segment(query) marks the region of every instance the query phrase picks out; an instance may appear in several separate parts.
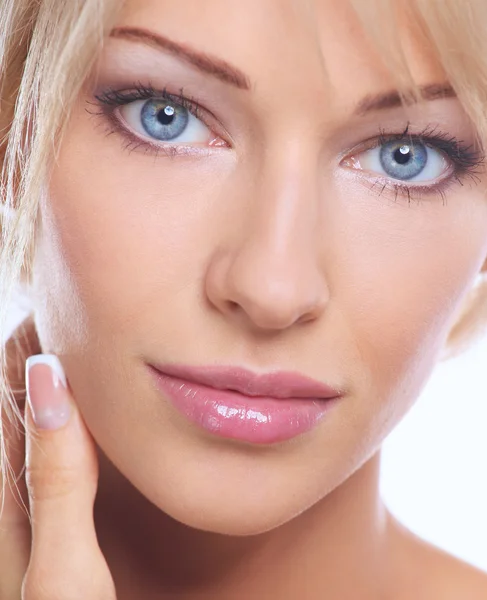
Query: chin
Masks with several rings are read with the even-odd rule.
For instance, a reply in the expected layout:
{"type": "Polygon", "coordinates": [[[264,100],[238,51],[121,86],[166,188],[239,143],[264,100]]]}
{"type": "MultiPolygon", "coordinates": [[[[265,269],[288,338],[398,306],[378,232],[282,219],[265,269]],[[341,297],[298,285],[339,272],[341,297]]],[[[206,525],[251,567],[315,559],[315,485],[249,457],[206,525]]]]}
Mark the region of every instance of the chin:
{"type": "Polygon", "coordinates": [[[298,475],[281,457],[280,466],[261,456],[238,456],[237,452],[233,454],[221,446],[218,457],[211,453],[205,455],[204,448],[198,447],[199,452],[192,453],[191,458],[183,456],[178,452],[171,452],[168,460],[161,458],[163,452],[152,454],[152,461],[140,461],[120,464],[120,469],[125,478],[155,507],[173,519],[189,527],[212,533],[235,536],[249,536],[265,533],[288,522],[321,499],[338,481],[320,481],[315,471],[314,477],[303,468],[298,475]]]}
{"type": "Polygon", "coordinates": [[[266,502],[257,503],[245,502],[244,498],[237,504],[230,505],[216,500],[214,496],[206,500],[200,496],[195,498],[196,502],[186,497],[175,503],[169,502],[159,503],[158,508],[175,520],[189,527],[212,533],[234,536],[249,536],[261,534],[276,528],[293,518],[296,514],[284,505],[275,504],[268,498],[266,502]]]}

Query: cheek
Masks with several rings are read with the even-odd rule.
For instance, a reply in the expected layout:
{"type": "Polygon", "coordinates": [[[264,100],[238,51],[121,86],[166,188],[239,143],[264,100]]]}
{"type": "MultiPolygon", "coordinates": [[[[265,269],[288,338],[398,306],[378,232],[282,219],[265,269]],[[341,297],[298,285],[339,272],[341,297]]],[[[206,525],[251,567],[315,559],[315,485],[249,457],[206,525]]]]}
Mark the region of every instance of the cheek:
{"type": "Polygon", "coordinates": [[[459,307],[481,266],[487,251],[487,205],[481,192],[453,191],[446,206],[436,197],[408,205],[406,198],[395,201],[370,196],[356,203],[354,208],[338,213],[337,230],[341,230],[340,253],[336,261],[343,267],[333,272],[345,320],[356,349],[357,378],[364,390],[370,390],[370,402],[381,402],[388,411],[404,411],[404,402],[411,403],[416,399],[437,360],[459,307]]]}
{"type": "Polygon", "coordinates": [[[216,169],[211,161],[173,161],[168,158],[154,159],[141,153],[122,152],[121,143],[114,134],[111,145],[92,134],[74,134],[64,144],[50,182],[49,192],[41,203],[42,226],[37,239],[34,293],[38,294],[38,306],[44,306],[45,319],[39,314],[40,327],[46,322],[44,339],[53,352],[65,354],[94,341],[95,336],[134,339],[145,319],[164,318],[161,301],[169,305],[175,302],[181,292],[200,278],[205,257],[200,249],[211,247],[211,237],[216,228],[208,209],[223,172],[231,166],[220,161],[216,169]],[[66,332],[67,322],[74,325],[66,332]]]}

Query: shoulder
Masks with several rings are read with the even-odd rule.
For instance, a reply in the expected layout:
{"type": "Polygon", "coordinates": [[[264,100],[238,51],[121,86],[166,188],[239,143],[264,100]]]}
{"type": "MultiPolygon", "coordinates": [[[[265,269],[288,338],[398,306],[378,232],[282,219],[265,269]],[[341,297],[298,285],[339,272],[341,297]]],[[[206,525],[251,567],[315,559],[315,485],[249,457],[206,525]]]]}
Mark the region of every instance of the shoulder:
{"type": "Polygon", "coordinates": [[[392,536],[397,560],[394,570],[394,575],[400,589],[398,600],[412,599],[421,600],[487,600],[487,572],[477,568],[452,555],[413,533],[393,517],[391,517],[392,536]]]}
{"type": "Polygon", "coordinates": [[[431,551],[432,555],[431,559],[432,571],[432,589],[436,591],[438,600],[458,600],[464,598],[471,600],[487,600],[487,573],[463,561],[445,553],[438,549],[433,548],[431,551]]]}

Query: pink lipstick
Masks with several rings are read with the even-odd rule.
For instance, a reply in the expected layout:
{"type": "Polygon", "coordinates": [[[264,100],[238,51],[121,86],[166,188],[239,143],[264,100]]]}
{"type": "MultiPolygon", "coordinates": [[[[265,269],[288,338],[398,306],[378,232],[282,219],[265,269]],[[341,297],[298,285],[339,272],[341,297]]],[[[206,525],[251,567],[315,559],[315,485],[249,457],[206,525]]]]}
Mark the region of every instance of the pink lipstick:
{"type": "Polygon", "coordinates": [[[155,384],[174,407],[191,421],[213,434],[256,444],[270,444],[287,440],[311,430],[342,395],[341,391],[297,373],[280,371],[266,374],[256,374],[238,367],[189,367],[178,365],[148,365],[155,384]]]}

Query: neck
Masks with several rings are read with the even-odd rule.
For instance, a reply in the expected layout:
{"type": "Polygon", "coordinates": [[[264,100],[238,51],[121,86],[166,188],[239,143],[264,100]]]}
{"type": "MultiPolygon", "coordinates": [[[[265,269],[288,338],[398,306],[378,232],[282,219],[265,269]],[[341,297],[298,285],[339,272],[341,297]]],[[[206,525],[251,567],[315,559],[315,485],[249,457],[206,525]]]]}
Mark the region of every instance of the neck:
{"type": "Polygon", "coordinates": [[[205,532],[188,527],[174,520],[146,500],[113,466],[100,452],[100,483],[95,509],[95,519],[101,548],[109,564],[118,590],[119,600],[176,598],[183,600],[210,598],[217,600],[232,598],[273,598],[286,599],[324,597],[333,600],[355,599],[359,589],[361,600],[375,599],[387,591],[390,555],[389,517],[379,494],[380,453],[376,454],[339,487],[312,507],[286,524],[263,534],[245,537],[235,537],[205,532]]]}

